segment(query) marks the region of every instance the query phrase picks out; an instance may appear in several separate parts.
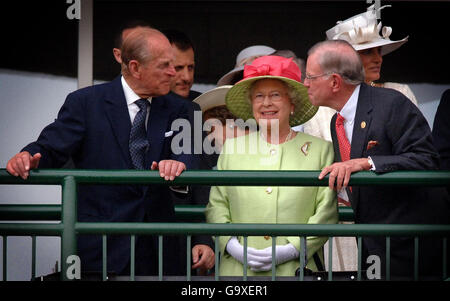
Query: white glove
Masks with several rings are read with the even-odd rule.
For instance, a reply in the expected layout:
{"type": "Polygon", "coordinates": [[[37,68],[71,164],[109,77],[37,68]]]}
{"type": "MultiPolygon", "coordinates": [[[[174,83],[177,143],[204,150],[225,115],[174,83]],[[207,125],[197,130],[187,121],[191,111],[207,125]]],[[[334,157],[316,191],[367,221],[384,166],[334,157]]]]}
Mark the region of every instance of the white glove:
{"type": "MultiPolygon", "coordinates": [[[[299,257],[299,252],[291,243],[284,245],[276,245],[276,253],[275,264],[278,265],[283,263],[294,259],[299,257]]],[[[251,270],[256,272],[263,271],[268,271],[272,269],[272,260],[269,262],[260,262],[252,263],[251,270]]],[[[256,250],[259,257],[263,257],[264,258],[268,257],[272,258],[272,247],[268,247],[262,250],[256,250]]],[[[249,252],[250,255],[250,249],[249,252]]],[[[249,265],[250,267],[250,262],[249,265]]]]}
{"type": "MultiPolygon", "coordinates": [[[[266,254],[266,253],[251,247],[247,247],[247,260],[248,266],[252,268],[254,267],[256,268],[263,264],[271,263],[272,259],[271,254],[266,254]]],[[[231,237],[226,246],[226,251],[234,258],[243,264],[244,264],[244,249],[242,245],[241,245],[236,237],[231,237]]]]}

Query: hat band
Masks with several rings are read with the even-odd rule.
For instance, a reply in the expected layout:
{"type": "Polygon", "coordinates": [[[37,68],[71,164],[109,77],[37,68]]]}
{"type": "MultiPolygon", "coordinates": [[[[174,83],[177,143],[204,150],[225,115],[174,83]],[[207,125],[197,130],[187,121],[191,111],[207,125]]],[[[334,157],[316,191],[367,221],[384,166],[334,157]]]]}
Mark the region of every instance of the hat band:
{"type": "Polygon", "coordinates": [[[298,73],[290,71],[288,65],[291,63],[292,59],[288,59],[290,60],[280,64],[274,65],[263,64],[258,66],[248,65],[245,66],[243,79],[246,79],[261,76],[267,76],[265,75],[273,76],[277,76],[284,77],[300,82],[301,79],[298,73]]]}

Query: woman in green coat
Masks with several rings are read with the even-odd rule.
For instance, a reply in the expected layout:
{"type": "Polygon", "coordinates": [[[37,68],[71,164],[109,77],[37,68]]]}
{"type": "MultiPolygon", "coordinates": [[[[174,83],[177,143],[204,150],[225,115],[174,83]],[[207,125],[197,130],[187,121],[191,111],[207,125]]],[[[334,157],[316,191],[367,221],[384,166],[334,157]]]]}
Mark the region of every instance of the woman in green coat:
{"type": "MultiPolygon", "coordinates": [[[[234,85],[226,95],[226,103],[229,110],[236,116],[244,120],[255,119],[260,129],[248,135],[226,140],[217,165],[219,170],[320,170],[324,167],[332,164],[334,155],[332,145],[324,140],[302,133],[293,131],[290,127],[306,122],[318,111],[309,101],[306,88],[300,82],[301,72],[298,66],[290,59],[274,56],[267,56],[256,59],[251,65],[245,65],[243,80],[234,85]]],[[[338,219],[337,205],[335,192],[326,187],[263,187],[216,186],[211,189],[210,198],[206,210],[206,218],[209,223],[239,223],[326,224],[337,223],[338,219]]],[[[252,276],[260,275],[264,276],[271,275],[272,265],[272,238],[267,236],[249,236],[248,241],[248,266],[247,275],[252,276]]],[[[222,237],[218,238],[221,251],[220,276],[243,276],[243,237],[222,237]]],[[[300,237],[276,237],[276,274],[282,276],[294,276],[299,266],[300,237]]],[[[326,241],[327,237],[307,237],[307,268],[317,272],[317,266],[312,256],[319,257],[323,263],[322,247],[326,241]]]]}

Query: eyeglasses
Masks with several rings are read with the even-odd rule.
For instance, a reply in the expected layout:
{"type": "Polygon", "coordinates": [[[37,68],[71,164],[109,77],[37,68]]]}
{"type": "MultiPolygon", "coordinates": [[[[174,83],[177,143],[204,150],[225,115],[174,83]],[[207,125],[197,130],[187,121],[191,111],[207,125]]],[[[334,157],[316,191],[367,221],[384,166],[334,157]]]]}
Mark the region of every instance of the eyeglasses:
{"type": "Polygon", "coordinates": [[[324,73],[319,75],[311,75],[307,74],[305,75],[305,79],[312,80],[316,79],[320,77],[327,76],[333,74],[333,72],[326,72],[328,73],[324,73]]]}
{"type": "Polygon", "coordinates": [[[271,102],[276,102],[281,101],[282,98],[285,93],[275,91],[265,95],[267,94],[260,93],[256,93],[253,95],[252,96],[252,100],[255,102],[259,103],[263,103],[266,96],[268,97],[271,102]]]}

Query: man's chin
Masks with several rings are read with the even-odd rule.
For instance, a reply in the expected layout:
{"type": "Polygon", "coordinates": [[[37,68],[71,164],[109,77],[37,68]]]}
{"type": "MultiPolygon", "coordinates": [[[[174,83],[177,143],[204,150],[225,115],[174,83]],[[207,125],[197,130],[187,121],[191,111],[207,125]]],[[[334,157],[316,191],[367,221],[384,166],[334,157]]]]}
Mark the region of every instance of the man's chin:
{"type": "Polygon", "coordinates": [[[176,89],[171,91],[173,91],[173,92],[182,97],[187,98],[189,97],[189,90],[186,91],[185,89],[182,90],[176,89]]]}

